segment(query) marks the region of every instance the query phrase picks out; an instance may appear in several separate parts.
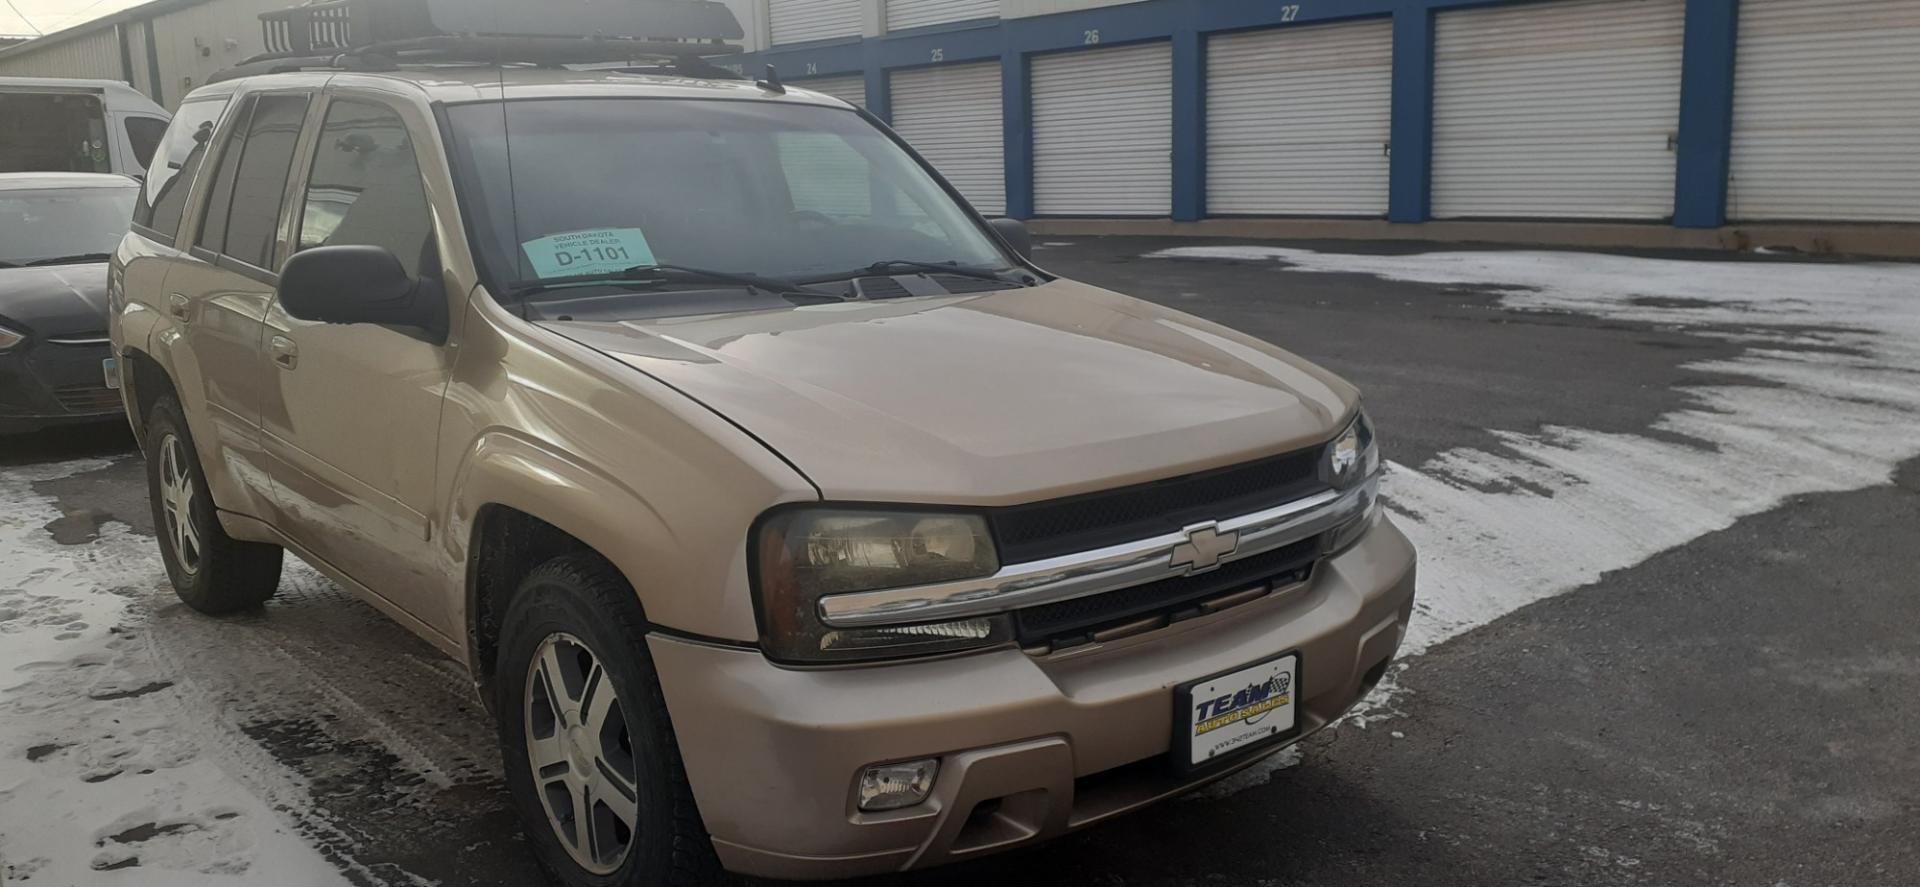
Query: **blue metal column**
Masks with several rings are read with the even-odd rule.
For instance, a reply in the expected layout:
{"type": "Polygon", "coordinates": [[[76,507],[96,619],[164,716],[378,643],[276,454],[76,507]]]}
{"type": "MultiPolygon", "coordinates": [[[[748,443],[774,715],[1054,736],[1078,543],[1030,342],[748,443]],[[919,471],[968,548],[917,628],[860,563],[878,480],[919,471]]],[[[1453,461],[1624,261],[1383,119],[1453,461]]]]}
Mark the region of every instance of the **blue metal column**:
{"type": "Polygon", "coordinates": [[[1004,159],[1006,182],[1007,216],[1019,219],[1031,219],[1035,214],[1034,185],[1033,137],[1031,121],[1031,102],[1030,69],[1027,56],[1016,48],[1008,47],[1001,56],[1004,159]]]}
{"type": "Polygon", "coordinates": [[[1674,225],[1687,228],[1715,228],[1725,223],[1729,180],[1734,101],[1734,80],[1739,0],[1686,0],[1684,54],[1678,135],[1674,225]]]}
{"type": "Polygon", "coordinates": [[[864,71],[864,84],[867,110],[890,126],[892,122],[891,105],[890,80],[887,70],[881,66],[871,53],[867,53],[864,71]]]}
{"type": "Polygon", "coordinates": [[[1182,29],[1172,34],[1172,101],[1173,111],[1172,177],[1173,195],[1172,218],[1177,221],[1197,221],[1205,217],[1206,177],[1206,144],[1205,127],[1206,67],[1204,38],[1197,31],[1182,29]]]}
{"type": "Polygon", "coordinates": [[[1389,220],[1398,223],[1422,223],[1430,218],[1432,125],[1433,121],[1433,9],[1423,5],[1399,8],[1393,15],[1393,65],[1391,99],[1389,220]]]}

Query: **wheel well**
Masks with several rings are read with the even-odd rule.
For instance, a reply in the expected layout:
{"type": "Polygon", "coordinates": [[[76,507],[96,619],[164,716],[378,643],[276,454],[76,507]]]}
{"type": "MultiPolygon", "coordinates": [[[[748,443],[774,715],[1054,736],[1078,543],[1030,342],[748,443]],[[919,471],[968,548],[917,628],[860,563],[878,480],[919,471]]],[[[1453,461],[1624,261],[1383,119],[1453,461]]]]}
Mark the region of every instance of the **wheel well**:
{"type": "Polygon", "coordinates": [[[176,394],[172,381],[163,367],[150,356],[140,351],[128,349],[124,353],[123,358],[127,364],[124,378],[131,382],[135,414],[128,418],[143,449],[146,418],[161,397],[168,394],[176,394]]]}
{"type": "Polygon", "coordinates": [[[493,705],[492,689],[502,622],[521,581],[531,570],[559,556],[584,552],[598,555],[591,546],[543,520],[508,506],[488,505],[478,512],[468,557],[468,628],[471,665],[489,706],[493,705]]]}

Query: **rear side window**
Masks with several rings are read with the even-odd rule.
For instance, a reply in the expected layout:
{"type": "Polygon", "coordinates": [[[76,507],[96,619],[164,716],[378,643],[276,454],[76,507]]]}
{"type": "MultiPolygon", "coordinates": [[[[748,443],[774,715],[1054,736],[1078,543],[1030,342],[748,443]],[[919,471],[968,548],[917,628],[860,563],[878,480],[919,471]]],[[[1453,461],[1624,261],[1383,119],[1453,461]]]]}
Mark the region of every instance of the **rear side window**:
{"type": "Polygon", "coordinates": [[[140,168],[144,169],[148,168],[168,127],[167,121],[159,118],[143,117],[129,117],[123,122],[129,145],[140,168]]]}
{"type": "Polygon", "coordinates": [[[166,242],[171,243],[179,227],[188,192],[211,144],[214,128],[229,102],[227,97],[185,102],[168,128],[151,165],[134,214],[134,223],[150,230],[166,242]]]}
{"type": "Polygon", "coordinates": [[[329,245],[370,245],[388,248],[412,275],[439,276],[427,263],[434,259],[431,217],[414,145],[404,122],[390,109],[372,104],[343,100],[331,103],[316,147],[314,164],[305,196],[297,245],[300,250],[329,245]]]}
{"type": "Polygon", "coordinates": [[[287,182],[309,100],[307,95],[272,94],[259,97],[243,127],[235,126],[229,144],[223,151],[219,175],[214,184],[199,244],[257,268],[271,268],[272,250],[287,182]]]}

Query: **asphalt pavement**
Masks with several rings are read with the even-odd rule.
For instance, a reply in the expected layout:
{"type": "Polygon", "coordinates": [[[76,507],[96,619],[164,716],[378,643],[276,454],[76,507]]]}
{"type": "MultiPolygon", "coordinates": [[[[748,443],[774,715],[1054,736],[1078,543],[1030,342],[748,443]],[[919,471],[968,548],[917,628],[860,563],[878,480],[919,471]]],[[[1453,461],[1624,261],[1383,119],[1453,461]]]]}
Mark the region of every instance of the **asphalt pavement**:
{"type": "MultiPolygon", "coordinates": [[[[1757,885],[1761,887],[1905,887],[1920,878],[1920,461],[1896,447],[1890,483],[1843,481],[1700,524],[1704,530],[1597,563],[1595,576],[1442,632],[1397,672],[1369,717],[1316,734],[1281,765],[1038,848],[943,871],[870,882],[909,885],[1020,883],[1119,885],[1757,885]]],[[[1449,489],[1497,503],[1516,494],[1577,509],[1590,479],[1561,486],[1528,474],[1483,477],[1459,468],[1465,456],[1578,430],[1581,441],[1639,441],[1697,452],[1708,467],[1729,445],[1701,439],[1674,415],[1734,409],[1700,399],[1796,384],[1739,370],[1757,349],[1802,366],[1861,353],[1833,337],[1861,331],[1817,315],[1759,330],[1731,310],[1683,320],[1698,305],[1655,288],[1620,312],[1515,308],[1512,283],[1419,282],[1357,271],[1292,271],[1287,261],[1146,258],[1189,241],[1060,237],[1038,254],[1047,269],[1153,300],[1250,332],[1318,362],[1362,387],[1391,459],[1408,476],[1450,477],[1449,489]]],[[[229,643],[271,650],[326,693],[292,710],[246,699],[265,692],[236,677],[205,691],[260,715],[240,724],[265,761],[297,775],[313,805],[285,815],[357,884],[528,885],[539,878],[502,797],[487,719],[428,648],[315,576],[298,573],[266,614],[212,625],[159,601],[127,632],[188,636],[210,657],[229,643]]],[[[80,553],[117,524],[150,536],[138,460],[125,433],[109,425],[0,441],[0,475],[83,458],[100,462],[32,485],[61,511],[45,532],[80,553]]],[[[1451,575],[1473,577],[1474,557],[1516,557],[1500,547],[1443,551],[1422,542],[1451,575]]],[[[1725,256],[1649,256],[1649,261],[1700,261],[1725,270],[1725,256]]],[[[1295,246],[1364,254],[1352,244],[1295,246]]],[[[1560,539],[1578,559],[1581,534],[1560,539]]]]}

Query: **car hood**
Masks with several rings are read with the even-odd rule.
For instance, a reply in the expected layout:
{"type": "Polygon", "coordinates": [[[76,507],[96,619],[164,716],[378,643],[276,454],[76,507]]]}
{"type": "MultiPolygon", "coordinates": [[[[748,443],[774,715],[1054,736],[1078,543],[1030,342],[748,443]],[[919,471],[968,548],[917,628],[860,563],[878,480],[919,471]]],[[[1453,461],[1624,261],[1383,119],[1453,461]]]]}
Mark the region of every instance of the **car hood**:
{"type": "Polygon", "coordinates": [[[101,263],[12,269],[0,268],[0,315],[27,327],[40,337],[103,333],[107,328],[107,298],[108,265],[101,263]]]}
{"type": "Polygon", "coordinates": [[[855,302],[739,314],[623,322],[546,321],[543,326],[617,358],[706,404],[778,452],[834,500],[986,505],[1014,504],[1170,477],[1318,444],[1332,438],[1358,403],[1353,387],[1274,346],[1189,315],[1082,284],[1057,280],[1044,286],[977,295],[855,302]]]}

